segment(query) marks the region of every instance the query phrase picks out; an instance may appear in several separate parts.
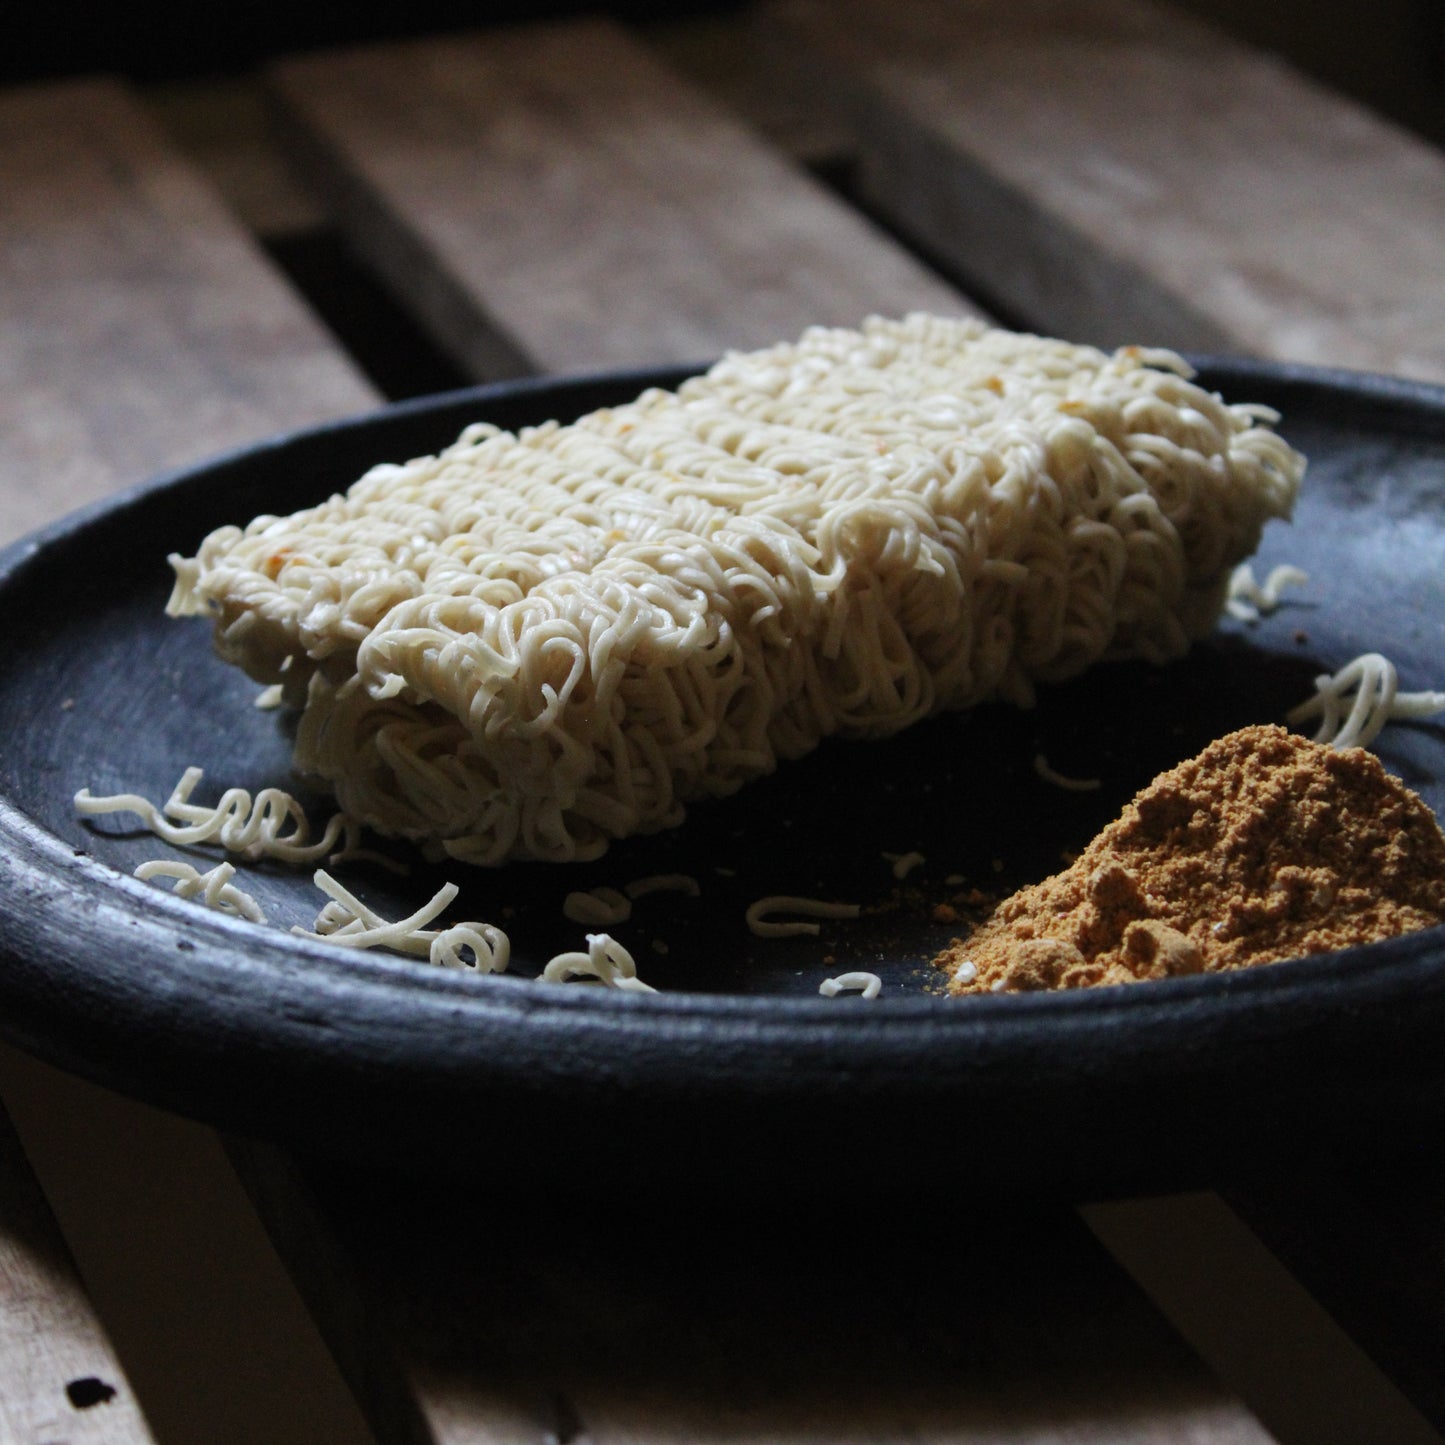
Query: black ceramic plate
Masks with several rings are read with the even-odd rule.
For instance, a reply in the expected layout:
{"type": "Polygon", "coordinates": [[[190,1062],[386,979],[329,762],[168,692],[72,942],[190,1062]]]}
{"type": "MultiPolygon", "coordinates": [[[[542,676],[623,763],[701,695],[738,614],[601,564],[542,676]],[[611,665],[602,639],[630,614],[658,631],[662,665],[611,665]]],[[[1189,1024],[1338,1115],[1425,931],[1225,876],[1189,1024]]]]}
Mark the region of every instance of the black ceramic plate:
{"type": "MultiPolygon", "coordinates": [[[[1445,674],[1445,392],[1384,379],[1231,362],[1207,364],[1206,380],[1231,398],[1269,402],[1312,463],[1295,525],[1269,529],[1259,563],[1296,562],[1313,580],[1257,627],[1232,623],[1172,667],[1113,665],[1044,694],[1031,713],[995,706],[933,721],[884,744],[832,743],[727,801],[696,806],[678,830],[621,844],[595,865],[345,871],[345,880],[391,917],[411,910],[449,874],[464,890],[449,916],[502,922],[517,956],[511,976],[477,977],[395,957],[342,953],[288,935],[322,903],[305,870],[256,869],[245,878],[274,926],[232,922],[130,876],[139,861],[173,852],[123,818],[78,819],[70,801],[80,787],[165,797],[187,764],[205,767],[204,798],[227,786],[292,786],[286,718],[254,708],[255,686],[213,657],[204,623],[167,620],[168,551],[189,552],[212,526],[302,506],[346,485],[372,462],[432,452],[478,417],[510,426],[576,414],[682,373],[512,385],[434,399],[269,443],[149,485],[59,524],[0,557],[5,639],[0,691],[1,1028],[12,1041],[98,1080],[224,1125],[367,1156],[534,1177],[582,1166],[654,1181],[689,1169],[840,1182],[963,1174],[984,1181],[1092,1188],[1179,1181],[1250,1152],[1437,1114],[1445,1100],[1445,943],[1438,933],[1244,973],[1066,995],[944,999],[927,960],[960,929],[934,915],[974,887],[995,895],[1054,871],[1154,775],[1239,724],[1280,719],[1317,674],[1370,649],[1393,657],[1407,689],[1440,685],[1445,674]],[[651,895],[617,928],[657,995],[535,985],[525,976],[584,933],[560,913],[565,893],[663,871],[695,875],[702,896],[651,895]],[[748,902],[774,892],[860,902],[865,916],[810,938],[758,941],[743,923],[748,902]],[[822,978],[855,967],[885,978],[880,1000],[818,998],[822,978]],[[1061,773],[1101,778],[1098,792],[1065,792],[1034,774],[1039,752],[1061,773]],[[886,855],[918,851],[927,861],[899,883],[886,855]]],[[[1389,767],[1445,811],[1445,731],[1423,724],[1391,726],[1376,746],[1389,767]]]]}

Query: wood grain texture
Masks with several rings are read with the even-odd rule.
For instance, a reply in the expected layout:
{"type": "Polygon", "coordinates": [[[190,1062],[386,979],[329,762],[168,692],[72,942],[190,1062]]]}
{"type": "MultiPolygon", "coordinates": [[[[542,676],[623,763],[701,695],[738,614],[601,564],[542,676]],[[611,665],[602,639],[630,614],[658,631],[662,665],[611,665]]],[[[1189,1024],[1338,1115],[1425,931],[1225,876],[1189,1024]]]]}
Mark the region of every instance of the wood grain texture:
{"type": "Polygon", "coordinates": [[[1445,379],[1445,157],[1354,104],[1324,90],[1262,53],[1231,42],[1176,12],[1131,0],[1023,0],[1003,7],[983,0],[902,0],[885,6],[866,0],[774,0],[762,10],[773,65],[848,118],[861,158],[861,186],[874,204],[1029,325],[1105,344],[1140,341],[1445,379]]]}
{"type": "Polygon", "coordinates": [[[1357,1160],[1320,1160],[1283,1178],[1256,1177],[1231,1182],[1224,1195],[1246,1224],[1440,1432],[1445,1436],[1445,1318],[1441,1304],[1445,1297],[1445,1168],[1433,1140],[1420,1139],[1415,1154],[1364,1167],[1357,1160]]]}
{"type": "MultiPolygon", "coordinates": [[[[559,1439],[603,1445],[846,1445],[895,1439],[933,1445],[1007,1440],[1036,1445],[1091,1441],[1136,1445],[1265,1445],[1270,1438],[1246,1409],[1214,1381],[1066,1208],[988,1214],[961,1200],[953,1216],[921,1208],[915,1217],[854,1198],[815,1218],[788,1207],[730,1214],[725,1201],[593,1198],[582,1178],[567,1197],[541,1198],[520,1179],[488,1189],[296,1162],[252,1145],[246,1176],[283,1204],[267,1213],[302,1288],[333,1299],[338,1274],[356,1278],[368,1314],[403,1367],[404,1390],[390,1383],[378,1434],[411,1445],[546,1445],[559,1439]],[[329,1245],[317,1250],[318,1220],[329,1245]]],[[[349,1371],[372,1373],[362,1338],[349,1371]]]]}
{"type": "Polygon", "coordinates": [[[1405,1395],[1356,1345],[1217,1194],[1195,1194],[1093,1205],[1083,1212],[1090,1227],[1225,1383],[1245,1397],[1275,1438],[1286,1445],[1441,1445],[1441,1437],[1405,1395]]]}
{"type": "Polygon", "coordinates": [[[77,1277],[68,1252],[5,1111],[0,1108],[0,1439],[15,1445],[103,1445],[150,1445],[152,1438],[115,1354],[77,1277]]]}
{"type": "Polygon", "coordinates": [[[296,153],[360,247],[422,313],[436,335],[477,376],[706,360],[727,347],[756,347],[794,335],[811,323],[854,324],[870,312],[967,310],[960,296],[753,134],[660,65],[622,31],[600,20],[372,48],[284,62],[273,75],[296,153]]]}
{"type": "Polygon", "coordinates": [[[162,1445],[317,1445],[369,1445],[373,1439],[261,1227],[213,1131],[60,1073],[8,1047],[0,1050],[0,1082],[12,1118],[149,1422],[162,1445]]]}
{"type": "Polygon", "coordinates": [[[732,13],[703,14],[650,22],[639,31],[643,40],[671,69],[713,97],[720,104],[764,136],[773,147],[800,164],[830,172],[847,166],[854,149],[846,126],[824,106],[815,105],[795,87],[776,85],[762,57],[759,30],[732,13]]]}
{"type": "Polygon", "coordinates": [[[0,470],[0,540],[8,540],[73,507],[160,471],[286,428],[365,409],[374,395],[310,314],[267,266],[251,240],[231,222],[208,186],[167,144],[127,91],[114,82],[85,80],[0,94],[0,470]]]}

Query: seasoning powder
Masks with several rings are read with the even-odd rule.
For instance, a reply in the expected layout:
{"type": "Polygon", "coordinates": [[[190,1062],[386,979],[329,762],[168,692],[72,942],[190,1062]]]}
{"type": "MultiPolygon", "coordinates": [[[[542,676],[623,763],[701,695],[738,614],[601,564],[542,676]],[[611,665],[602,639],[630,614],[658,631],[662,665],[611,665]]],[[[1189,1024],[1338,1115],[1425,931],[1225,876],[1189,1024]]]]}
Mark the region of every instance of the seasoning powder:
{"type": "Polygon", "coordinates": [[[1069,869],[1011,896],[967,940],[955,940],[933,963],[949,974],[951,993],[1069,988],[1237,968],[1373,941],[1445,922],[1445,837],[1428,806],[1362,748],[1335,750],[1274,726],[1253,726],[1217,739],[1196,757],[1159,776],[1089,846],[1069,869]]]}

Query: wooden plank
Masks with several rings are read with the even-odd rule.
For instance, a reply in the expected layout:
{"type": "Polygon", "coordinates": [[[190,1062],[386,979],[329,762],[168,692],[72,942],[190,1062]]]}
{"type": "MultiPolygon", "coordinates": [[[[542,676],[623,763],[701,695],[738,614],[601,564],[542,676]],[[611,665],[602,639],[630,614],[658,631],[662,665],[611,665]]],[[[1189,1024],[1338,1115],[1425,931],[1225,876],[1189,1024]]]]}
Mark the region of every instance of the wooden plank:
{"type": "Polygon", "coordinates": [[[1445,157],[1356,105],[1308,82],[1278,61],[1226,39],[1176,12],[1131,0],[960,0],[840,0],[772,0],[762,10],[781,84],[795,84],[848,118],[860,153],[860,185],[871,203],[978,284],[983,294],[1036,327],[1110,345],[1129,340],[1445,378],[1445,157]]]}
{"type": "Polygon", "coordinates": [[[1185,8],[1245,41],[1280,54],[1299,69],[1418,133],[1435,146],[1445,145],[1445,91],[1440,66],[1445,38],[1441,31],[1439,8],[1429,0],[1373,0],[1367,25],[1361,25],[1357,0],[1278,0],[1263,6],[1256,0],[1180,0],[1185,8]]]}
{"type": "Polygon", "coordinates": [[[882,1439],[946,1445],[1007,1439],[1025,1445],[1104,1440],[1123,1445],[1264,1445],[1273,1438],[1203,1367],[1065,1207],[1004,1212],[964,1200],[950,1216],[853,1199],[817,1218],[788,1208],[730,1214],[725,1202],[592,1197],[583,1178],[566,1198],[540,1198],[520,1180],[504,1186],[379,1178],[374,1172],[312,1164],[300,1171],[275,1150],[250,1150],[250,1169],[284,1204],[269,1215],[300,1283],[331,1294],[339,1268],[360,1278],[369,1316],[387,1329],[426,1427],[394,1414],[389,1438],[415,1445],[473,1445],[568,1440],[603,1445],[873,1445],[882,1439]],[[317,1217],[341,1254],[316,1250],[317,1217]]]}
{"type": "MultiPolygon", "coordinates": [[[[370,1257],[352,1258],[342,1244],[336,1222],[355,1212],[372,1214],[375,1232],[384,1233],[385,1190],[361,1179],[351,1200],[335,1199],[324,1209],[306,1179],[305,1167],[292,1152],[262,1141],[235,1137],[228,1140],[228,1155],[325,1338],[338,1365],[376,1435],[386,1445],[437,1445],[430,1422],[434,1394],[409,1360],[388,1315],[377,1307],[375,1290],[370,1284],[380,1261],[370,1257]]],[[[489,1419],[484,1405],[464,1399],[453,1404],[479,1439],[485,1436],[489,1419]]],[[[467,1334],[472,1327],[469,1318],[437,1321],[437,1327],[467,1334]]],[[[520,1445],[528,1439],[521,1430],[511,1438],[520,1445]]]]}
{"type": "Polygon", "coordinates": [[[11,1049],[0,1047],[0,1086],[36,1172],[158,1440],[168,1445],[316,1445],[366,1445],[373,1439],[262,1228],[213,1131],[57,1072],[11,1049]]]}
{"type": "Polygon", "coordinates": [[[60,513],[155,472],[287,428],[360,410],[373,402],[373,393],[227,215],[208,186],[174,152],[123,88],[111,81],[83,81],[0,94],[0,452],[0,540],[8,540],[60,513]]]}
{"type": "Polygon", "coordinates": [[[801,165],[822,172],[836,172],[850,164],[854,148],[847,128],[840,119],[789,86],[778,86],[767,72],[757,28],[731,12],[694,14],[652,21],[640,29],[641,38],[670,68],[712,96],[722,106],[763,135],[772,146],[801,165]]]}
{"type": "MultiPolygon", "coordinates": [[[[1083,1213],[1091,1228],[1222,1380],[1246,1400],[1278,1441],[1314,1445],[1441,1445],[1441,1437],[1422,1413],[1355,1343],[1217,1194],[1198,1194],[1090,1206],[1083,1213]]],[[[1298,1213],[1307,1214],[1314,1201],[1296,1194],[1298,1213]]],[[[1375,1280],[1376,1290],[1387,1283],[1382,1275],[1375,1280]]]]}
{"type": "Polygon", "coordinates": [[[1445,1308],[1445,1232],[1445,1168],[1432,1141],[1421,1140],[1415,1156],[1371,1161],[1367,1168],[1352,1160],[1315,1161],[1283,1178],[1258,1177],[1231,1182],[1223,1194],[1246,1224],[1389,1376],[1439,1432],[1445,1435],[1445,1308]]]}
{"type": "Polygon", "coordinates": [[[22,1445],[64,1440],[75,1445],[150,1445],[152,1438],[117,1358],[75,1273],[74,1266],[42,1194],[33,1177],[7,1114],[0,1108],[0,1439],[22,1445]]]}
{"type": "Polygon", "coordinates": [[[809,324],[856,324],[868,311],[966,310],[959,295],[745,128],[677,78],[610,23],[588,21],[362,49],[287,61],[273,75],[296,155],[362,250],[420,310],[435,334],[478,378],[532,370],[561,371],[708,359],[727,346],[756,347],[796,334],[809,324]]]}
{"type": "Polygon", "coordinates": [[[325,226],[329,217],[321,205],[300,182],[277,146],[267,92],[257,75],[249,73],[217,79],[174,81],[149,87],[143,92],[144,103],[176,144],[216,188],[234,218],[255,235],[267,239],[313,232],[325,226]]]}

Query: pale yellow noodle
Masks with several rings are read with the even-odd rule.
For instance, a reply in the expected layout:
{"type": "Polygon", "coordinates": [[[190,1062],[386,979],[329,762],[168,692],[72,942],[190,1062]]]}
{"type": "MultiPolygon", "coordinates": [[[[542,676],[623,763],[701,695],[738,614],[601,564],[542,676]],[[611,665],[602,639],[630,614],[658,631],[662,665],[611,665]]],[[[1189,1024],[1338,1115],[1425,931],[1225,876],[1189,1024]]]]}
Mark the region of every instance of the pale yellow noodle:
{"type": "Polygon", "coordinates": [[[955,319],[920,316],[807,332],[799,341],[730,357],[678,389],[515,434],[479,423],[439,456],[376,467],[344,494],[295,514],[213,532],[193,559],[177,558],[173,612],[210,614],[219,652],[301,708],[295,762],[332,787],[345,814],[468,862],[595,859],[614,838],[676,825],[691,800],[725,795],[832,734],[884,737],[931,713],[998,698],[1028,706],[1038,683],[1065,679],[1104,657],[1174,658],[1216,621],[1231,568],[1255,549],[1265,520],[1289,513],[1304,464],[1271,430],[1267,409],[1226,404],[1193,384],[1178,356],[1127,348],[1113,354],[955,319]]]}

